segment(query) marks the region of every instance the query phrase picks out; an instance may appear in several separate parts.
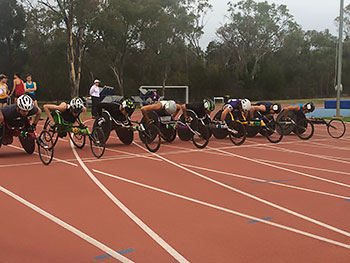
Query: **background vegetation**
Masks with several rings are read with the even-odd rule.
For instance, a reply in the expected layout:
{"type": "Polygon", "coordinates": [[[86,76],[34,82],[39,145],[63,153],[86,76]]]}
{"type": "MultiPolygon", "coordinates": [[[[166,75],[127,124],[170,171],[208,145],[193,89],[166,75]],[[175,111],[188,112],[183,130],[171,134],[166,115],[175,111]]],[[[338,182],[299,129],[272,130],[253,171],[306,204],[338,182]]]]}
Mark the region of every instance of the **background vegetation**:
{"type": "MultiPolygon", "coordinates": [[[[103,84],[115,87],[118,94],[125,95],[138,95],[138,86],[143,85],[190,85],[190,100],[200,99],[206,96],[218,96],[228,94],[234,97],[247,97],[253,100],[268,99],[286,99],[328,97],[334,96],[337,37],[327,31],[303,31],[285,6],[247,0],[228,5],[229,18],[226,24],[217,29],[217,39],[209,43],[205,50],[198,44],[202,35],[205,15],[211,7],[207,0],[44,0],[40,1],[0,0],[0,72],[12,76],[13,72],[31,73],[39,87],[38,97],[43,100],[66,99],[76,95],[87,95],[94,78],[102,79],[103,84]]],[[[350,74],[344,74],[350,70],[350,4],[345,11],[345,28],[343,78],[344,93],[350,93],[350,74]]]]}

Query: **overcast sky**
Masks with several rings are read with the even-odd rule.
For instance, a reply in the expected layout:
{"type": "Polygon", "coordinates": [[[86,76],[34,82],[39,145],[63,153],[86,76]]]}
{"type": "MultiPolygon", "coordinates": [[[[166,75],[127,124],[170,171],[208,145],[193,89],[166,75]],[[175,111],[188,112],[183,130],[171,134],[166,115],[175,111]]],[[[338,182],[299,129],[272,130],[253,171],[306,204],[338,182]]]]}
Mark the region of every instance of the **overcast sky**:
{"type": "MultiPolygon", "coordinates": [[[[322,31],[325,29],[329,29],[332,34],[337,35],[337,25],[335,25],[334,20],[339,15],[340,5],[340,0],[267,0],[269,3],[282,4],[286,5],[289,10],[289,13],[294,16],[295,21],[305,30],[309,30],[314,29],[318,31],[322,31]]],[[[201,44],[202,48],[206,48],[208,43],[216,37],[215,33],[216,29],[225,23],[225,18],[228,0],[209,0],[214,9],[205,16],[206,25],[204,29],[205,33],[201,40],[201,44]]],[[[344,6],[350,4],[350,0],[344,0],[344,6]]],[[[231,0],[231,2],[238,2],[238,0],[231,0]]],[[[263,0],[254,0],[258,2],[263,0]]]]}

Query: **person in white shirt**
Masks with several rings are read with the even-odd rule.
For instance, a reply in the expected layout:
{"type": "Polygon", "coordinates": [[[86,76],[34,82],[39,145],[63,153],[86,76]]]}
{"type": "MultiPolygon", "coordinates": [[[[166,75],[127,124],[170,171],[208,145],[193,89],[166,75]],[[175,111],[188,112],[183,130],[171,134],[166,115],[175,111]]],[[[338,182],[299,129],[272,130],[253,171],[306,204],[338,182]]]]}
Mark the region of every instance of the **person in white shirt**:
{"type": "Polygon", "coordinates": [[[92,118],[97,118],[98,116],[98,105],[100,101],[100,87],[99,89],[100,80],[96,79],[94,82],[94,84],[90,89],[90,94],[92,101],[92,118]]]}

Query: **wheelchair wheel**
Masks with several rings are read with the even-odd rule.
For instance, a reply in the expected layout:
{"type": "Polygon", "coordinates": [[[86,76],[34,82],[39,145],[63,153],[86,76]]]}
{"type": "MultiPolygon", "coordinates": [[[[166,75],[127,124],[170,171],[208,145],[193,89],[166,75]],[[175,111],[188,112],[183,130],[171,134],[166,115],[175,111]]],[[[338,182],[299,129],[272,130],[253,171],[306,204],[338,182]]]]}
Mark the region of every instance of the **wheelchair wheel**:
{"type": "Polygon", "coordinates": [[[68,132],[70,139],[77,148],[82,149],[85,145],[86,139],[86,135],[79,134],[75,133],[68,132]]]}
{"type": "MultiPolygon", "coordinates": [[[[228,133],[229,132],[225,129],[219,128],[212,128],[211,130],[213,134],[216,139],[223,139],[227,137],[228,133]]],[[[222,112],[224,111],[222,110],[220,110],[215,114],[214,119],[216,120],[220,120],[222,112]]]]}
{"type": "Polygon", "coordinates": [[[167,142],[173,142],[175,140],[176,136],[176,131],[174,127],[167,128],[166,125],[162,124],[160,124],[161,138],[163,139],[167,142]]]}
{"type": "Polygon", "coordinates": [[[160,147],[160,135],[158,127],[153,123],[153,124],[148,125],[146,129],[144,131],[140,131],[140,137],[141,139],[145,144],[147,148],[150,152],[157,152],[160,147]]]}
{"type": "Polygon", "coordinates": [[[192,140],[194,144],[197,148],[201,149],[206,147],[209,141],[209,130],[207,126],[206,126],[201,122],[196,119],[196,123],[191,127],[193,127],[195,132],[197,132],[192,136],[192,140]]]}
{"type": "Polygon", "coordinates": [[[265,125],[267,126],[262,127],[261,133],[272,143],[277,143],[281,141],[283,137],[283,130],[281,126],[278,122],[274,121],[270,121],[270,122],[265,125]]]}
{"type": "MultiPolygon", "coordinates": [[[[189,130],[187,126],[179,125],[177,127],[177,133],[179,138],[183,141],[187,141],[191,140],[192,136],[192,132],[189,130]]],[[[182,123],[185,123],[185,118],[183,114],[182,114],[179,119],[182,123]]]]}
{"type": "Polygon", "coordinates": [[[53,143],[53,147],[55,146],[58,140],[59,135],[58,137],[57,127],[56,125],[52,127],[49,124],[49,118],[47,118],[44,125],[43,130],[45,130],[49,132],[52,138],[53,143]]]}
{"type": "Polygon", "coordinates": [[[343,137],[344,133],[345,135],[346,128],[345,123],[340,119],[335,118],[331,120],[330,121],[327,125],[327,131],[329,135],[333,138],[338,138],[336,139],[343,137]]]}
{"type": "Polygon", "coordinates": [[[50,133],[48,131],[44,130],[40,133],[38,140],[37,141],[38,147],[38,151],[40,159],[44,165],[49,165],[51,162],[53,158],[54,151],[54,147],[52,137],[50,133]]]}
{"type": "Polygon", "coordinates": [[[128,145],[132,143],[134,136],[134,132],[131,130],[127,128],[116,128],[115,131],[121,142],[122,140],[123,144],[124,144],[128,145]]]}
{"type": "Polygon", "coordinates": [[[314,126],[311,121],[305,118],[301,119],[296,123],[296,125],[294,131],[300,139],[304,140],[308,140],[309,139],[313,136],[314,132],[314,126]]]}
{"type": "MultiPolygon", "coordinates": [[[[294,125],[292,124],[286,124],[283,122],[284,114],[284,110],[282,110],[277,117],[276,120],[281,126],[283,131],[283,135],[289,135],[294,129],[294,125]]],[[[296,114],[292,111],[288,111],[288,117],[289,117],[295,121],[297,120],[297,118],[296,114]]]]}
{"type": "Polygon", "coordinates": [[[209,116],[207,115],[204,119],[203,121],[206,126],[207,126],[209,133],[209,140],[212,135],[213,135],[212,130],[210,127],[210,126],[212,122],[209,116]]]}
{"type": "Polygon", "coordinates": [[[246,139],[246,132],[245,128],[243,124],[238,122],[232,122],[228,124],[228,127],[229,137],[233,144],[238,145],[239,145],[243,144],[246,139]]]}
{"type": "Polygon", "coordinates": [[[93,128],[97,127],[101,127],[104,133],[105,139],[107,143],[108,138],[109,138],[112,127],[112,124],[109,115],[105,112],[103,111],[101,115],[102,116],[98,118],[94,121],[93,128]]]}
{"type": "Polygon", "coordinates": [[[105,138],[104,133],[101,127],[95,127],[92,132],[89,136],[90,142],[90,147],[93,154],[96,158],[101,158],[105,151],[105,138]]]}
{"type": "Polygon", "coordinates": [[[254,137],[260,132],[261,128],[260,126],[256,126],[246,125],[245,128],[246,129],[247,137],[254,137]]]}
{"type": "Polygon", "coordinates": [[[24,137],[20,136],[18,137],[23,148],[28,154],[32,154],[34,152],[35,148],[35,140],[33,138],[26,136],[24,137]]]}

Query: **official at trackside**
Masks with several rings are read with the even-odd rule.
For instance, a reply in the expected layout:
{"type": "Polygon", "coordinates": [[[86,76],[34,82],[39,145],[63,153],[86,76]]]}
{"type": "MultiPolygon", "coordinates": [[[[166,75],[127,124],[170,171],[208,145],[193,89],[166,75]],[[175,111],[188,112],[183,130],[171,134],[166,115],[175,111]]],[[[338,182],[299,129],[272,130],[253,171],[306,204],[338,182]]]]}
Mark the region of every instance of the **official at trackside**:
{"type": "Polygon", "coordinates": [[[92,118],[95,118],[95,120],[98,116],[98,105],[100,101],[100,87],[99,89],[100,80],[96,79],[94,82],[94,84],[90,89],[90,94],[92,101],[92,118]]]}

